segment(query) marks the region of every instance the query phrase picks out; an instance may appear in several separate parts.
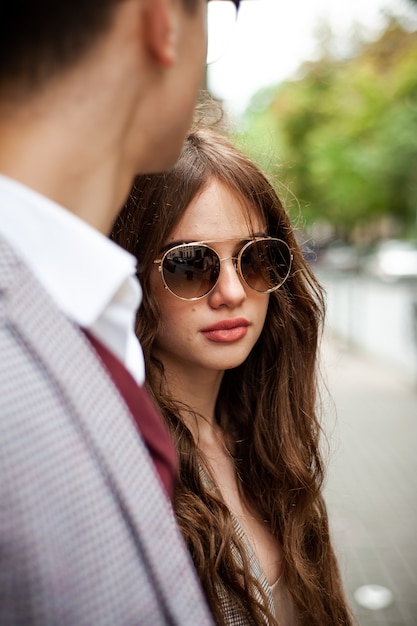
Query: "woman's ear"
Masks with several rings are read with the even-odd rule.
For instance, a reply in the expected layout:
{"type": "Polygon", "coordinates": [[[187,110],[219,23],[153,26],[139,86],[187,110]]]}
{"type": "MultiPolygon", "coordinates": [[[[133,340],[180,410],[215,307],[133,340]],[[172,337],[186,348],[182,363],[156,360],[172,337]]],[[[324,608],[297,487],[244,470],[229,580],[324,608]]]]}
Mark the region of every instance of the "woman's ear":
{"type": "Polygon", "coordinates": [[[177,33],[179,4],[178,0],[147,0],[145,4],[144,26],[143,35],[147,43],[147,47],[155,62],[162,67],[168,67],[172,66],[176,59],[177,51],[178,33],[177,33]]]}

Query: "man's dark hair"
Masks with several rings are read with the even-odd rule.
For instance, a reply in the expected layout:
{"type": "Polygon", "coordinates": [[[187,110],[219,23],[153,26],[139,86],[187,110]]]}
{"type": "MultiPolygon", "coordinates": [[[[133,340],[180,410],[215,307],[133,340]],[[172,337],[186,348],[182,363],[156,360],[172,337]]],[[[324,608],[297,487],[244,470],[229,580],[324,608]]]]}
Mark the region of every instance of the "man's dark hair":
{"type": "MultiPolygon", "coordinates": [[[[126,0],[2,0],[0,23],[0,97],[3,101],[21,99],[43,85],[45,81],[74,64],[92,46],[111,23],[116,6],[126,0]]],[[[197,0],[183,0],[185,8],[192,12],[197,4],[197,0]]]]}
{"type": "Polygon", "coordinates": [[[116,5],[125,0],[3,0],[1,9],[0,28],[0,96],[3,100],[21,98],[42,85],[48,79],[68,68],[79,59],[106,29],[110,25],[116,5]]]}

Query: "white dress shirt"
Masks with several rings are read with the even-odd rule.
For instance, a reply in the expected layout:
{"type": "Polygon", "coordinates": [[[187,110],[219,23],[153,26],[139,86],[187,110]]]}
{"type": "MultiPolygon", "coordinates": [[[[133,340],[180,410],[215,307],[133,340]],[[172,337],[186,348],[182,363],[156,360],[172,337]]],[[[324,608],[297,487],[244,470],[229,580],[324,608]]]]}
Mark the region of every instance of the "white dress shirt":
{"type": "Polygon", "coordinates": [[[134,332],[134,323],[137,309],[141,301],[142,293],[136,274],[136,258],[118,246],[72,213],[24,185],[0,174],[0,233],[5,237],[28,266],[64,314],[81,327],[89,331],[121,360],[140,385],[144,383],[144,362],[142,350],[134,332]]]}

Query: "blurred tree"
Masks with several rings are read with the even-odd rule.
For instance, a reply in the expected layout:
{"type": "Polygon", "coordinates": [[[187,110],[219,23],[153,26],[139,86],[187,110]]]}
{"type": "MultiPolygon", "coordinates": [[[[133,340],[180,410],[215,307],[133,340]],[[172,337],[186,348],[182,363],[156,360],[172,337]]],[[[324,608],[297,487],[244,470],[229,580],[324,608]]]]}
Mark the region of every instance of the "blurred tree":
{"type": "Polygon", "coordinates": [[[303,217],[307,222],[322,219],[331,222],[342,236],[348,237],[359,224],[370,224],[388,216],[400,223],[406,233],[416,229],[417,217],[417,32],[410,32],[392,17],[385,31],[377,41],[359,44],[355,56],[342,61],[333,59],[328,35],[321,60],[301,67],[296,80],[287,81],[274,89],[264,90],[255,96],[246,115],[246,131],[243,147],[265,165],[268,153],[278,155],[281,161],[279,178],[289,185],[303,207],[303,217]]]}

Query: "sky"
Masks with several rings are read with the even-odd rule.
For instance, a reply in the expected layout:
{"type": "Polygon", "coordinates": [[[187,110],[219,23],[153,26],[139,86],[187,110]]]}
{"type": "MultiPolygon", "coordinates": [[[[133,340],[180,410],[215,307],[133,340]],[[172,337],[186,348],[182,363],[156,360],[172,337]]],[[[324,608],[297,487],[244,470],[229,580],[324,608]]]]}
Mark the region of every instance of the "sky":
{"type": "Polygon", "coordinates": [[[406,25],[417,27],[417,11],[405,0],[242,0],[238,17],[229,45],[221,58],[208,67],[208,87],[213,95],[223,100],[226,110],[233,116],[238,116],[249,103],[251,96],[263,87],[276,84],[292,76],[303,61],[313,59],[317,53],[316,30],[321,21],[325,19],[343,50],[355,23],[361,25],[369,38],[376,37],[385,24],[384,10],[404,17],[406,25]]]}

